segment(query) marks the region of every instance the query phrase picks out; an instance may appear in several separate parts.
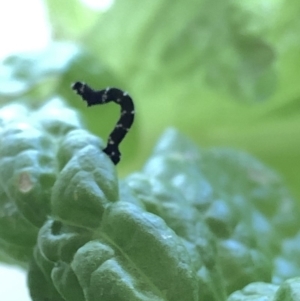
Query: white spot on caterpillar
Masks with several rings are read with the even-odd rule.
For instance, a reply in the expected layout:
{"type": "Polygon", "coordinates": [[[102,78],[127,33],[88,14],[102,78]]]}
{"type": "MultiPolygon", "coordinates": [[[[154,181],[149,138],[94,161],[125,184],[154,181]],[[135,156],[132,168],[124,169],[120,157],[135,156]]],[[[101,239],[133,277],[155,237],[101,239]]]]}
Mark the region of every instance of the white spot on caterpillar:
{"type": "Polygon", "coordinates": [[[122,116],[127,114],[127,111],[125,110],[124,111],[123,110],[121,114],[122,116]]]}
{"type": "Polygon", "coordinates": [[[83,93],[84,93],[85,88],[85,84],[83,83],[81,83],[81,87],[79,89],[80,92],[83,93]]]}
{"type": "Polygon", "coordinates": [[[109,92],[110,88],[111,87],[107,87],[105,90],[105,91],[102,97],[102,102],[105,103],[107,99],[107,93],[109,92]]]}
{"type": "Polygon", "coordinates": [[[135,111],[133,110],[129,113],[134,114],[135,114],[135,111]]]}
{"type": "Polygon", "coordinates": [[[123,96],[128,96],[128,93],[127,92],[123,92],[123,96]]]}

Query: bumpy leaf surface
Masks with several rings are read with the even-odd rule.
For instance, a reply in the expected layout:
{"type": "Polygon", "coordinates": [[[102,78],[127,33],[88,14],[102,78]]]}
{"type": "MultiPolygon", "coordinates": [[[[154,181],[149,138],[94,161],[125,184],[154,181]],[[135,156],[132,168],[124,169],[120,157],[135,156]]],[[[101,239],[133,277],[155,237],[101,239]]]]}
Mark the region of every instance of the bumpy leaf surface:
{"type": "Polygon", "coordinates": [[[299,207],[291,197],[277,174],[247,154],[229,149],[200,149],[189,140],[175,130],[166,131],[141,171],[133,173],[119,182],[114,165],[103,151],[104,143],[100,139],[83,129],[77,115],[56,99],[37,110],[33,111],[21,105],[10,105],[0,110],[0,250],[21,265],[28,265],[28,282],[32,299],[36,301],[96,301],[100,300],[127,301],[207,301],[223,301],[230,295],[228,301],[259,300],[294,300],[299,292],[299,278],[291,278],[299,275],[299,207]]]}

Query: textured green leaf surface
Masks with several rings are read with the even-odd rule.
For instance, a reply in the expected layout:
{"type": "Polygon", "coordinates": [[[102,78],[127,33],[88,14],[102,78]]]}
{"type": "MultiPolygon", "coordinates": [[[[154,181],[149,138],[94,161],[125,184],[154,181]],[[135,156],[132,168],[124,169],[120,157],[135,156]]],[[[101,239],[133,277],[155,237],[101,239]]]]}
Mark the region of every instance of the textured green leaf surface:
{"type": "Polygon", "coordinates": [[[116,175],[115,171],[113,167],[113,163],[108,160],[106,155],[99,150],[99,146],[95,147],[86,145],[83,149],[74,154],[74,155],[63,168],[54,185],[52,195],[52,205],[53,213],[61,219],[70,223],[87,227],[94,227],[99,226],[104,209],[107,204],[118,200],[118,193],[116,175]]]}
{"type": "Polygon", "coordinates": [[[45,265],[49,262],[56,262],[48,276],[59,293],[67,300],[124,300],[181,300],[185,298],[189,300],[197,300],[197,279],[194,271],[191,267],[190,258],[188,253],[177,236],[164,222],[161,218],[144,211],[132,204],[125,202],[118,202],[107,207],[101,220],[101,226],[91,231],[61,223],[56,220],[50,220],[41,228],[38,239],[38,253],[36,259],[41,265],[45,265]],[[74,289],[80,291],[74,293],[74,289]]]}
{"type": "MultiPolygon", "coordinates": [[[[216,237],[217,241],[219,269],[221,269],[227,292],[231,292],[253,281],[272,281],[273,258],[281,247],[281,237],[288,235],[295,235],[299,227],[298,216],[299,208],[284,187],[279,176],[252,157],[243,153],[227,149],[215,149],[198,151],[193,143],[173,130],[169,130],[160,140],[153,154],[144,167],[142,181],[137,174],[126,179],[135,194],[145,205],[148,209],[163,217],[175,231],[179,235],[190,240],[197,245],[197,240],[203,231],[204,226],[187,231],[185,227],[195,219],[199,223],[202,218],[216,237]],[[193,237],[191,233],[197,233],[197,237],[193,237]],[[174,200],[178,203],[176,208],[174,200]],[[185,221],[186,216],[189,220],[185,221]]],[[[209,248],[204,254],[210,254],[216,260],[215,256],[209,248]]],[[[211,237],[208,233],[204,237],[211,237]]]]}
{"type": "Polygon", "coordinates": [[[299,300],[300,296],[299,291],[300,293],[300,281],[299,277],[295,278],[292,278],[285,281],[280,286],[272,284],[264,283],[256,282],[258,283],[252,283],[248,285],[241,290],[237,291],[230,295],[227,301],[294,301],[299,300]]]}
{"type": "Polygon", "coordinates": [[[232,292],[228,300],[267,301],[298,300],[300,267],[299,238],[299,206],[287,190],[280,176],[249,155],[227,148],[201,149],[184,136],[173,130],[163,136],[145,165],[141,168],[157,138],[166,127],[172,125],[186,133],[201,146],[224,145],[246,150],[283,173],[286,183],[299,198],[299,79],[300,62],[299,41],[299,1],[282,0],[212,1],[204,0],[170,1],[116,0],[111,10],[105,13],[92,11],[78,0],[66,3],[46,0],[54,43],[44,50],[12,56],[1,63],[0,86],[1,105],[17,98],[31,108],[16,103],[0,109],[0,260],[25,267],[29,266],[28,281],[33,300],[61,301],[78,300],[139,300],[201,300],[223,301],[232,292]],[[133,95],[138,115],[133,129],[121,147],[124,157],[118,169],[121,176],[139,168],[120,182],[112,164],[101,151],[104,142],[92,134],[106,138],[118,117],[118,110],[112,105],[87,109],[69,88],[71,82],[82,79],[96,89],[116,85],[133,95]],[[90,133],[83,129],[76,114],[55,101],[32,112],[47,100],[55,97],[64,98],[70,105],[80,110],[90,133]]]}
{"type": "Polygon", "coordinates": [[[260,282],[255,282],[248,285],[241,290],[237,291],[230,295],[227,301],[270,301],[274,300],[274,297],[278,287],[277,285],[260,282]]]}
{"type": "Polygon", "coordinates": [[[300,296],[300,279],[299,277],[297,278],[292,278],[287,280],[281,285],[276,293],[274,300],[275,301],[294,301],[299,300],[300,296]]]}
{"type": "Polygon", "coordinates": [[[51,191],[58,172],[56,156],[58,143],[62,135],[79,126],[79,121],[76,113],[64,107],[59,100],[54,100],[35,112],[31,112],[21,105],[9,105],[0,111],[0,182],[1,226],[0,230],[3,247],[8,254],[22,261],[27,261],[35,243],[38,230],[42,225],[50,211],[50,203],[51,191]]]}
{"type": "Polygon", "coordinates": [[[122,180],[118,179],[115,167],[106,154],[102,152],[104,142],[83,128],[76,113],[64,106],[61,100],[55,99],[35,110],[19,104],[11,104],[0,110],[0,251],[10,257],[12,261],[28,267],[28,283],[32,300],[67,301],[126,300],[141,301],[185,301],[225,301],[229,294],[229,301],[258,300],[294,300],[299,292],[298,286],[300,269],[299,254],[299,205],[291,196],[278,174],[248,154],[227,148],[200,149],[190,140],[175,129],[169,129],[163,134],[143,168],[122,180]]]}

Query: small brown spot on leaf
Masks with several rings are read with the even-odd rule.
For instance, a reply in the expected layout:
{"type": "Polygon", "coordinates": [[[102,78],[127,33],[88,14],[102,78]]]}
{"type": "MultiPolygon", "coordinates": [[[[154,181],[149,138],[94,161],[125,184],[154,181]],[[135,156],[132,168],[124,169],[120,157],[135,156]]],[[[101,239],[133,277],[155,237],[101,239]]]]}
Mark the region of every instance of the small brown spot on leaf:
{"type": "Polygon", "coordinates": [[[30,174],[27,172],[23,172],[19,175],[18,186],[19,190],[24,193],[29,192],[33,187],[33,182],[31,181],[30,174]]]}

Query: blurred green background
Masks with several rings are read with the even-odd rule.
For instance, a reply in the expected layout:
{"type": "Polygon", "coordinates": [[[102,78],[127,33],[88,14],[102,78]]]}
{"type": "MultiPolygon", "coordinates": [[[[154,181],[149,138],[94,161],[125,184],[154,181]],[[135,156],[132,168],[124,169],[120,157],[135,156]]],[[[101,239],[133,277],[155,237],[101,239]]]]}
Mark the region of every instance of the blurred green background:
{"type": "Polygon", "coordinates": [[[116,0],[106,12],[93,10],[78,0],[69,1],[47,0],[46,4],[52,32],[52,41],[47,49],[10,56],[1,63],[0,105],[17,99],[34,107],[39,106],[52,97],[61,97],[72,106],[81,111],[86,126],[94,133],[106,139],[118,118],[119,108],[113,104],[87,109],[84,103],[70,90],[70,84],[78,80],[86,82],[96,89],[115,86],[127,91],[134,99],[137,111],[135,124],[121,146],[123,158],[117,169],[121,177],[141,167],[161,133],[168,127],[173,126],[189,136],[202,147],[219,146],[228,146],[246,151],[256,156],[282,174],[294,195],[300,199],[300,138],[300,17],[300,1],[293,0],[116,0]]]}

